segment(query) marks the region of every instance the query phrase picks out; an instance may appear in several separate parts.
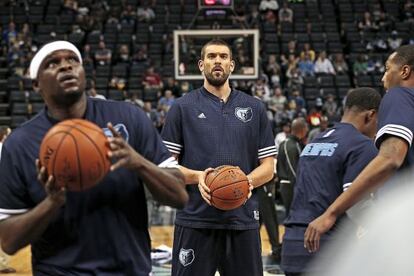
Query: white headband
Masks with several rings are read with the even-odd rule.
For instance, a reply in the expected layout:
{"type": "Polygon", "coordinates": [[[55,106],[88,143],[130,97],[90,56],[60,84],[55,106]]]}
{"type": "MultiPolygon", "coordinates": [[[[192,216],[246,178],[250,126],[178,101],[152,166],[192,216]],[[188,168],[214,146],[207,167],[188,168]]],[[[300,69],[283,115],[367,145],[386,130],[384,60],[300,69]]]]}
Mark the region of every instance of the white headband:
{"type": "Polygon", "coordinates": [[[76,46],[69,42],[65,41],[54,41],[43,46],[35,55],[32,60],[30,64],[30,75],[31,79],[36,79],[37,77],[39,68],[44,59],[53,52],[60,50],[69,50],[74,52],[78,57],[81,64],[82,64],[82,58],[80,53],[76,46]]]}

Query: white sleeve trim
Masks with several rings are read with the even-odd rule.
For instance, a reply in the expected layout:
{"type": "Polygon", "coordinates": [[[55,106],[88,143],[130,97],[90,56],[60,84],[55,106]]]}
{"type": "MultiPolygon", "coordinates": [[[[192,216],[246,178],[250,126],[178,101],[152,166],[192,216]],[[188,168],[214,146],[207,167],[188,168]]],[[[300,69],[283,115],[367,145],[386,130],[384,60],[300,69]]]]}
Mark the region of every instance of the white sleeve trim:
{"type": "Polygon", "coordinates": [[[411,146],[413,138],[413,134],[411,130],[406,127],[400,125],[392,124],[388,124],[384,126],[377,132],[375,143],[378,139],[385,134],[389,134],[390,135],[399,137],[405,140],[409,143],[409,146],[411,146]]]}
{"type": "Polygon", "coordinates": [[[163,168],[178,168],[178,164],[177,160],[173,157],[171,157],[167,159],[159,164],[158,167],[163,168]]]}
{"type": "Polygon", "coordinates": [[[22,214],[27,212],[30,209],[4,209],[0,208],[0,220],[3,220],[11,216],[12,215],[22,214]]]}
{"type": "Polygon", "coordinates": [[[163,141],[165,145],[171,153],[178,154],[180,154],[182,147],[183,146],[175,143],[174,143],[166,141],[163,141]]]}
{"type": "Polygon", "coordinates": [[[258,150],[258,158],[261,159],[266,158],[264,157],[274,156],[278,154],[278,153],[277,149],[275,145],[267,147],[258,150]]]}
{"type": "Polygon", "coordinates": [[[352,182],[348,183],[345,183],[343,186],[343,191],[346,191],[352,184],[352,182]]]}

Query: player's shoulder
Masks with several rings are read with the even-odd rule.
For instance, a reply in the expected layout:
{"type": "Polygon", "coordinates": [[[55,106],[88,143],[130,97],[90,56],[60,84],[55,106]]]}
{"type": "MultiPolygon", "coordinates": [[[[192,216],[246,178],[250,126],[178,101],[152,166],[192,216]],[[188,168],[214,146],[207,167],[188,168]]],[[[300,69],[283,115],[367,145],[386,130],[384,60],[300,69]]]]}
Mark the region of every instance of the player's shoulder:
{"type": "Polygon", "coordinates": [[[143,113],[143,110],[129,102],[121,101],[110,100],[106,100],[94,98],[89,98],[89,102],[90,100],[94,106],[101,111],[113,113],[112,114],[120,113],[118,114],[138,114],[143,113]]]}
{"type": "Polygon", "coordinates": [[[34,134],[41,132],[46,132],[48,128],[49,123],[47,119],[44,111],[41,111],[32,118],[30,120],[26,121],[19,126],[13,130],[6,140],[4,144],[8,143],[8,147],[16,146],[15,147],[19,148],[23,145],[28,145],[26,144],[34,141],[34,134]]]}
{"type": "Polygon", "coordinates": [[[384,99],[388,99],[388,100],[392,99],[403,98],[414,98],[414,88],[406,87],[393,87],[386,92],[384,96],[384,99]]]}
{"type": "Polygon", "coordinates": [[[265,103],[260,99],[252,96],[244,92],[239,90],[234,89],[233,88],[232,93],[235,93],[235,98],[236,98],[238,103],[247,104],[251,105],[253,107],[261,109],[265,108],[265,103]]]}
{"type": "Polygon", "coordinates": [[[200,98],[201,94],[201,88],[197,88],[176,99],[174,103],[176,105],[183,105],[192,104],[200,98]]]}

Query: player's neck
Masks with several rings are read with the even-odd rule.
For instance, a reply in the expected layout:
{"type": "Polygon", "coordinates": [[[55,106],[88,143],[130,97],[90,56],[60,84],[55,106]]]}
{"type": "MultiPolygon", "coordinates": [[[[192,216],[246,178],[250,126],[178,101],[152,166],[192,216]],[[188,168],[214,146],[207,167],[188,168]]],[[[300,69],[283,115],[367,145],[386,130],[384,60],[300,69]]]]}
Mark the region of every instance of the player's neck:
{"type": "Polygon", "coordinates": [[[204,83],[204,88],[210,93],[221,99],[225,102],[226,102],[230,94],[231,90],[231,89],[227,80],[222,86],[218,87],[212,85],[205,80],[204,83]]]}
{"type": "Polygon", "coordinates": [[[87,105],[87,99],[85,94],[83,94],[80,100],[69,106],[59,107],[61,106],[48,106],[48,115],[52,118],[58,121],[60,121],[72,118],[83,118],[84,114],[85,114],[87,105]]]}

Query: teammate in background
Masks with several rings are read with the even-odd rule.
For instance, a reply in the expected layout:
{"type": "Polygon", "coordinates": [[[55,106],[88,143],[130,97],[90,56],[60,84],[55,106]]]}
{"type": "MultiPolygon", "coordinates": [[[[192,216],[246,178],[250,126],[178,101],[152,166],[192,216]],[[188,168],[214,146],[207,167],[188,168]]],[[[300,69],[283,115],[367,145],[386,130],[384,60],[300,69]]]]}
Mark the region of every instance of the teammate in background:
{"type": "Polygon", "coordinates": [[[5,252],[12,254],[31,243],[33,275],[149,275],[151,271],[150,249],[151,249],[147,224],[147,211],[143,180],[156,199],[165,204],[180,208],[184,206],[188,198],[184,186],[183,176],[177,168],[176,163],[143,111],[123,102],[97,100],[86,96],[85,90],[85,74],[80,53],[74,45],[65,41],[58,41],[45,44],[31,60],[30,69],[34,90],[40,93],[47,107],[31,120],[16,129],[4,143],[0,165],[0,233],[1,245],[5,252]],[[45,168],[40,166],[37,160],[40,144],[47,131],[58,122],[70,118],[83,118],[93,122],[102,127],[107,135],[110,148],[108,156],[114,160],[110,172],[97,186],[82,192],[71,192],[56,186],[52,175],[47,175],[45,168]]]}
{"type": "Polygon", "coordinates": [[[314,252],[318,250],[320,237],[330,229],[335,223],[338,218],[362,198],[379,187],[398,171],[414,164],[414,151],[412,145],[414,126],[414,45],[406,45],[399,48],[391,54],[386,62],[386,70],[382,79],[384,87],[387,92],[382,101],[379,112],[378,129],[375,140],[375,144],[379,149],[379,153],[361,173],[354,181],[352,187],[335,200],[331,206],[319,217],[310,223],[305,235],[305,245],[309,251],[314,252]]]}
{"type": "MultiPolygon", "coordinates": [[[[16,273],[16,270],[13,268],[8,266],[8,264],[9,256],[2,251],[0,247],[0,274],[15,273],[16,273]]],[[[11,132],[11,130],[9,127],[5,126],[0,126],[0,162],[1,160],[1,156],[2,146],[4,142],[7,137],[11,132]]]]}
{"type": "Polygon", "coordinates": [[[165,144],[178,159],[181,171],[184,173],[190,200],[184,209],[176,213],[173,253],[172,275],[214,276],[218,268],[221,275],[236,275],[243,276],[262,275],[261,242],[259,232],[259,217],[257,193],[253,189],[251,198],[239,208],[228,211],[222,211],[211,206],[209,190],[205,183],[205,178],[209,169],[222,165],[238,165],[247,175],[252,188],[259,187],[273,178],[274,158],[276,151],[270,123],[267,118],[264,103],[242,92],[230,88],[228,79],[235,67],[232,52],[228,44],[221,40],[212,40],[203,46],[198,66],[204,77],[204,86],[176,100],[168,113],[162,135],[165,144]]]}
{"type": "Polygon", "coordinates": [[[289,213],[289,212],[293,196],[293,192],[296,180],[296,174],[299,157],[304,145],[303,141],[308,133],[308,126],[304,118],[296,118],[292,123],[292,130],[291,134],[287,136],[286,140],[280,144],[277,159],[277,163],[276,167],[280,185],[280,192],[282,199],[286,212],[286,217],[289,213]]]}
{"type": "MultiPolygon", "coordinates": [[[[381,99],[380,93],[370,88],[357,88],[348,93],[344,114],[340,123],[336,123],[333,127],[317,135],[312,142],[306,145],[301,154],[298,166],[298,173],[290,213],[285,222],[285,233],[282,245],[282,261],[281,266],[287,276],[298,275],[307,272],[307,265],[314,255],[303,246],[304,233],[308,224],[316,217],[323,213],[333,201],[351,186],[353,180],[376,155],[377,151],[372,140],[375,134],[377,121],[377,113],[381,99]]],[[[324,236],[323,243],[328,242],[332,237],[334,231],[330,231],[324,236]]]]}

